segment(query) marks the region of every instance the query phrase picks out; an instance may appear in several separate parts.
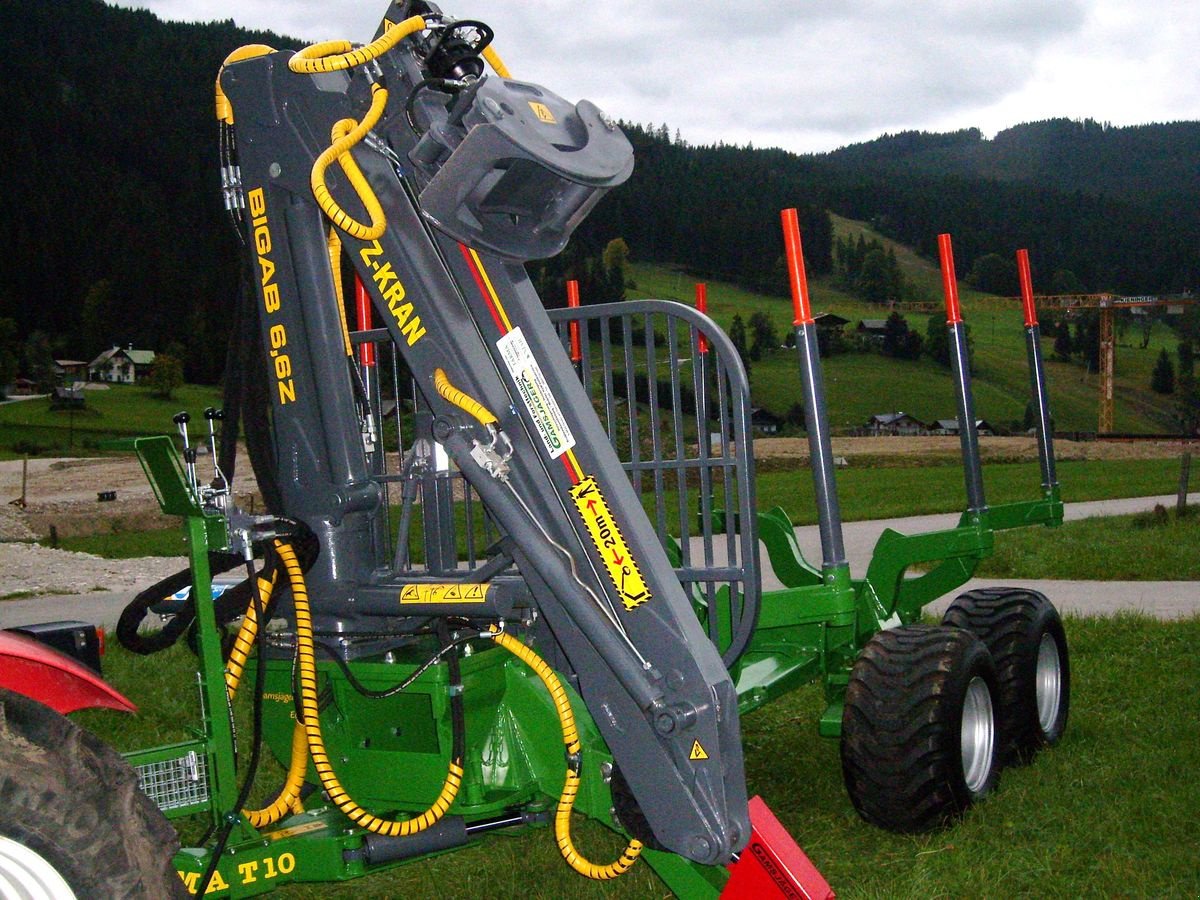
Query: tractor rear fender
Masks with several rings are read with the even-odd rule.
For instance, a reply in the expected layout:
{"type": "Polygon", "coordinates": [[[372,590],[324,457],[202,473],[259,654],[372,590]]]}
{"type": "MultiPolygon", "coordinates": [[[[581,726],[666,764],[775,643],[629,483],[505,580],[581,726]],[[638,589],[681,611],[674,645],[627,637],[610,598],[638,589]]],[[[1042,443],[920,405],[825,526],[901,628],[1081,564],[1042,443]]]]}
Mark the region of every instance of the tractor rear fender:
{"type": "Polygon", "coordinates": [[[0,687],[16,692],[39,702],[62,714],[66,714],[82,708],[107,708],[134,713],[138,708],[90,669],[68,656],[31,638],[0,630],[0,687]]]}

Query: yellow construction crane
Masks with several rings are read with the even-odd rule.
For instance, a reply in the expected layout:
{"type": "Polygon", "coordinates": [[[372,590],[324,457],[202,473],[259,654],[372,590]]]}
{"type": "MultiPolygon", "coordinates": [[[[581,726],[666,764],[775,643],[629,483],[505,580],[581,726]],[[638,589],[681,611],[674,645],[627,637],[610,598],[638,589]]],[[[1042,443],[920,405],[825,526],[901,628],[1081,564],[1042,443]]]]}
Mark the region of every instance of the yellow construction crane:
{"type": "Polygon", "coordinates": [[[1090,294],[1041,295],[1035,298],[1039,309],[1100,309],[1099,334],[1099,399],[1098,434],[1111,433],[1113,429],[1114,397],[1115,343],[1113,327],[1113,312],[1125,308],[1183,305],[1196,302],[1198,298],[1190,294],[1126,296],[1107,293],[1090,294]]]}

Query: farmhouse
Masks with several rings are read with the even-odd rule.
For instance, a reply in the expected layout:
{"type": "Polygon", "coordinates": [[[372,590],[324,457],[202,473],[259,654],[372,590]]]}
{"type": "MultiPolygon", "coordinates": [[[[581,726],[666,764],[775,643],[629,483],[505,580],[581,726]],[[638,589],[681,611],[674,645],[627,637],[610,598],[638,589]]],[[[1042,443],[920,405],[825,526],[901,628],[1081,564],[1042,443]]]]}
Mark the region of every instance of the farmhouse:
{"type": "Polygon", "coordinates": [[[893,435],[922,435],[928,432],[927,426],[922,422],[914,417],[903,412],[895,412],[884,414],[874,414],[865,426],[867,434],[872,436],[893,435]]]}
{"type": "MultiPolygon", "coordinates": [[[[950,419],[939,419],[932,425],[931,430],[934,435],[955,435],[959,434],[958,418],[950,419]]],[[[989,436],[995,434],[995,430],[985,419],[976,419],[976,430],[979,435],[989,436]]]]}
{"type": "Polygon", "coordinates": [[[887,332],[887,319],[864,319],[859,321],[856,331],[860,335],[877,343],[882,344],[887,332]]]}
{"type": "Polygon", "coordinates": [[[150,350],[136,350],[131,344],[126,347],[115,346],[103,352],[88,364],[87,369],[89,380],[132,384],[148,372],[155,359],[155,352],[150,350]]]}
{"type": "Polygon", "coordinates": [[[764,434],[774,434],[778,432],[783,423],[781,419],[766,409],[754,407],[751,411],[751,428],[755,433],[764,434]]]}
{"type": "Polygon", "coordinates": [[[70,384],[75,382],[88,380],[88,365],[87,361],[64,359],[54,359],[54,372],[60,383],[70,384]]]}

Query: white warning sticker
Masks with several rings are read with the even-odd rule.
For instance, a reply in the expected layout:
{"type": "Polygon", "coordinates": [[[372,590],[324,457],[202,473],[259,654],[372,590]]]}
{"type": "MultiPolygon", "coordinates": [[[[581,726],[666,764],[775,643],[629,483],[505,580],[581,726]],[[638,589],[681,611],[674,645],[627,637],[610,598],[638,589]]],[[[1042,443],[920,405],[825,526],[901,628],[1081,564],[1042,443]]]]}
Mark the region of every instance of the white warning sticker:
{"type": "Polygon", "coordinates": [[[518,327],[497,340],[497,346],[551,459],[556,459],[575,446],[575,440],[556,400],[529,346],[518,327]]]}

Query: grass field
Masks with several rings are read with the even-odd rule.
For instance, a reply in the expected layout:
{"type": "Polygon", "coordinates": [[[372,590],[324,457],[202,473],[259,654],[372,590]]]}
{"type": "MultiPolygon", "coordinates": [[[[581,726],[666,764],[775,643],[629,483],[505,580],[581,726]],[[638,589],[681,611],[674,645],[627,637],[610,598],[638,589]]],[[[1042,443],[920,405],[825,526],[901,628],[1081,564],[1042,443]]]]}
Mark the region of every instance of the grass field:
{"type": "Polygon", "coordinates": [[[1193,513],[1180,518],[1172,510],[1157,517],[1152,514],[1095,518],[1067,523],[1050,536],[1035,529],[1021,529],[997,534],[994,555],[983,561],[975,572],[977,577],[994,578],[1091,580],[1097,578],[1097,568],[1102,567],[1104,580],[1200,581],[1200,516],[1193,513]]]}
{"type": "Polygon", "coordinates": [[[177,389],[172,400],[159,399],[143,386],[112,384],[105,390],[85,390],[86,408],[73,413],[51,409],[49,400],[38,398],[0,405],[0,458],[18,458],[24,451],[32,454],[81,456],[97,452],[99,442],[114,438],[173,433],[172,417],[181,410],[188,409],[203,428],[202,409],[221,405],[220,388],[214,386],[184,385],[177,389]]]}
{"type": "MultiPolygon", "coordinates": [[[[1200,618],[1168,624],[1130,615],[1109,619],[1068,619],[1073,686],[1070,722],[1062,743],[1025,768],[1005,770],[996,792],[953,827],[926,836],[896,836],[868,826],[857,818],[842,788],[837,744],[817,738],[814,724],[823,704],[818,690],[805,688],[747,717],[742,726],[750,792],[761,793],[843,898],[1146,896],[1195,897],[1200,891],[1195,849],[1200,843],[1200,745],[1195,734],[1194,695],[1200,667],[1194,648],[1200,638],[1200,618]]],[[[575,876],[558,857],[550,831],[493,836],[476,846],[342,885],[288,886],[278,896],[304,898],[366,898],[427,897],[461,898],[662,897],[667,892],[643,863],[613,883],[599,884],[575,876]]],[[[178,649],[143,660],[113,649],[106,661],[108,676],[144,708],[134,720],[104,711],[76,715],[123,749],[171,740],[184,734],[194,699],[186,649],[178,649]]],[[[578,843],[598,860],[616,855],[621,841],[598,827],[580,824],[578,843]]],[[[263,793],[269,793],[278,770],[264,774],[263,793]]]]}
{"type": "MultiPolygon", "coordinates": [[[[875,413],[905,411],[925,421],[954,417],[955,407],[951,374],[925,357],[917,361],[890,360],[875,354],[852,353],[823,360],[831,426],[838,430],[860,427],[875,413]]],[[[1024,331],[1019,308],[1014,301],[979,293],[960,282],[960,296],[973,341],[977,372],[973,375],[977,415],[1000,427],[1020,426],[1029,394],[1024,331]]],[[[1173,358],[1178,337],[1163,324],[1155,324],[1148,347],[1142,348],[1129,319],[1118,314],[1114,431],[1158,434],[1170,429],[1171,400],[1149,392],[1150,375],[1160,349],[1166,348],[1173,358]]],[[[1071,431],[1096,430],[1098,378],[1078,365],[1052,360],[1052,341],[1047,337],[1043,344],[1056,429],[1071,431]]],[[[792,327],[791,299],[755,293],[726,283],[708,282],[709,314],[726,329],[736,313],[746,322],[756,311],[768,314],[782,338],[792,327]]],[[[754,402],[781,416],[800,398],[795,353],[777,350],[752,365],[751,383],[754,402]]],[[[859,233],[893,248],[905,276],[914,284],[923,299],[941,305],[942,295],[939,270],[906,247],[880,236],[863,223],[832,216],[836,235],[855,238],[859,233]]],[[[637,288],[628,291],[630,297],[655,297],[693,303],[695,281],[684,273],[637,263],[631,268],[637,288]]],[[[851,321],[850,329],[862,318],[886,318],[887,310],[863,302],[839,290],[828,277],[810,280],[814,312],[835,312],[851,321]]],[[[909,327],[925,335],[929,313],[907,313],[909,327]]]]}
{"type": "MultiPolygon", "coordinates": [[[[844,521],[960,511],[965,504],[962,470],[958,465],[899,465],[904,461],[893,459],[887,468],[857,466],[838,472],[839,493],[844,521]]],[[[1178,461],[1169,459],[1064,461],[1057,466],[1066,501],[1076,501],[1170,494],[1178,483],[1178,461]]],[[[60,538],[58,547],[118,559],[152,556],[180,556],[183,552],[179,530],[175,527],[150,531],[133,531],[60,538]]],[[[816,523],[812,482],[807,469],[793,468],[789,470],[768,470],[757,475],[757,502],[762,511],[781,505],[797,525],[816,523]]],[[[1038,464],[1034,463],[1002,463],[985,466],[985,484],[992,504],[1040,497],[1038,464]]],[[[1032,543],[1046,540],[1040,531],[1030,533],[1032,543]]],[[[667,492],[667,506],[674,504],[674,492],[667,492]]],[[[1045,543],[1058,545],[1060,538],[1045,543]]]]}

